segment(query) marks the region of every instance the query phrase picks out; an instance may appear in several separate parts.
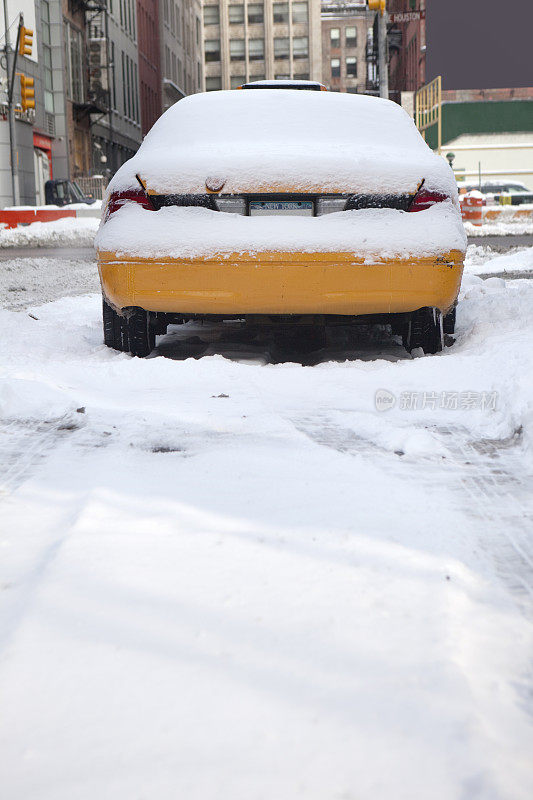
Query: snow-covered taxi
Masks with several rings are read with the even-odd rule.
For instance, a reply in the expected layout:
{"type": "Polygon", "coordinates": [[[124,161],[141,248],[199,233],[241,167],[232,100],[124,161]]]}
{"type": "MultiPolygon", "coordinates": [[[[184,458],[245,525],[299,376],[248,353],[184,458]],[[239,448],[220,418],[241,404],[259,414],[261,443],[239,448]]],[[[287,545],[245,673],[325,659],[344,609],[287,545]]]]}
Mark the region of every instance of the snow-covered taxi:
{"type": "Polygon", "coordinates": [[[189,96],[170,108],[154,125],[135,156],[121,167],[111,182],[96,243],[103,296],[104,340],[109,346],[141,356],[149,353],[169,324],[202,318],[252,320],[255,324],[276,322],[323,326],[363,322],[390,322],[409,350],[420,347],[431,354],[443,348],[443,332],[452,330],[466,244],[454,176],[447,163],[428,148],[407,113],[396,103],[368,96],[325,92],[265,89],[261,91],[223,91],[189,96]]]}

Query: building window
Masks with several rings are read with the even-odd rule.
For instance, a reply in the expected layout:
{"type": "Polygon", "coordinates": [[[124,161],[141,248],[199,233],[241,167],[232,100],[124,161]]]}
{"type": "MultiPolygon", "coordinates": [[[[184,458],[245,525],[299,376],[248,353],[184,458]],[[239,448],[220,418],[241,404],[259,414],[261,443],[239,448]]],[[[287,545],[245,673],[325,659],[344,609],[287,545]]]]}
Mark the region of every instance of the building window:
{"type": "Polygon", "coordinates": [[[229,5],[229,24],[244,24],[244,4],[239,4],[237,5],[229,5]]]}
{"type": "Polygon", "coordinates": [[[358,93],[358,87],[356,86],[354,87],[347,87],[346,91],[349,93],[358,93]]]}
{"type": "Polygon", "coordinates": [[[43,52],[43,59],[44,107],[46,112],[50,113],[54,113],[54,107],[52,61],[49,9],[49,4],[48,0],[42,0],[41,9],[41,36],[43,52]]]}
{"type": "Polygon", "coordinates": [[[264,59],[264,39],[250,39],[248,45],[248,56],[250,61],[255,60],[260,60],[264,59]]]}
{"type": "Polygon", "coordinates": [[[220,76],[216,76],[212,77],[206,77],[206,91],[214,91],[222,89],[222,80],[220,76]]]}
{"type": "Polygon", "coordinates": [[[289,3],[273,2],[273,19],[274,23],[288,24],[289,20],[289,3]]]}
{"type": "Polygon", "coordinates": [[[264,7],[263,3],[253,3],[247,5],[248,20],[248,24],[255,24],[264,22],[264,7]]]}
{"type": "Polygon", "coordinates": [[[330,44],[331,48],[336,48],[340,47],[340,28],[331,28],[330,31],[330,44]]]}
{"type": "Polygon", "coordinates": [[[213,25],[218,25],[220,22],[219,5],[204,5],[204,26],[213,25]]]}
{"type": "Polygon", "coordinates": [[[333,78],[338,77],[340,77],[340,59],[336,58],[332,58],[330,62],[331,70],[331,75],[333,78]]]}
{"type": "Polygon", "coordinates": [[[310,79],[310,77],[309,73],[295,73],[294,75],[294,79],[297,80],[306,80],[306,81],[310,79]]]}
{"type": "Polygon", "coordinates": [[[76,103],[82,103],[84,98],[84,86],[83,81],[84,69],[83,46],[83,39],[80,31],[66,21],[64,31],[65,35],[66,67],[66,75],[67,95],[69,99],[76,103]]]}
{"type": "Polygon", "coordinates": [[[231,76],[230,79],[230,88],[232,89],[236,89],[240,86],[244,84],[246,80],[245,76],[231,76]]]}
{"type": "Polygon", "coordinates": [[[292,7],[292,20],[293,24],[306,24],[308,21],[308,2],[293,2],[292,7]]]}
{"type": "Polygon", "coordinates": [[[244,39],[230,39],[230,61],[241,61],[245,60],[245,43],[244,39]]]}
{"type": "Polygon", "coordinates": [[[205,62],[211,62],[220,61],[220,39],[214,39],[210,40],[205,40],[205,62]]]}
{"type": "Polygon", "coordinates": [[[289,37],[274,37],[274,58],[276,59],[289,58],[289,37]]]}
{"type": "Polygon", "coordinates": [[[347,77],[357,77],[357,59],[354,57],[346,57],[346,73],[347,77]]]}
{"type": "Polygon", "coordinates": [[[293,37],[293,59],[307,58],[309,52],[308,41],[308,37],[293,37]]]}
{"type": "Polygon", "coordinates": [[[345,32],[345,41],[346,47],[355,47],[357,44],[357,31],[356,27],[346,27],[345,32]]]}
{"type": "Polygon", "coordinates": [[[288,74],[275,74],[275,80],[288,80],[290,79],[290,75],[288,74]]]}

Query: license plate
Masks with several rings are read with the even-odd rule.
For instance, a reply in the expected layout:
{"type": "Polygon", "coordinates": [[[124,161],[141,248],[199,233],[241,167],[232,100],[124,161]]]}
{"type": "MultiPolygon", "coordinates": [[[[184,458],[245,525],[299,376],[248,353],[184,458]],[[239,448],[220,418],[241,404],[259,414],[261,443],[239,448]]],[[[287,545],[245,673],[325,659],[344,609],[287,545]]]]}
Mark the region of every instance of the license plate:
{"type": "Polygon", "coordinates": [[[249,208],[250,215],[274,215],[313,216],[313,201],[294,201],[250,201],[249,208]]]}

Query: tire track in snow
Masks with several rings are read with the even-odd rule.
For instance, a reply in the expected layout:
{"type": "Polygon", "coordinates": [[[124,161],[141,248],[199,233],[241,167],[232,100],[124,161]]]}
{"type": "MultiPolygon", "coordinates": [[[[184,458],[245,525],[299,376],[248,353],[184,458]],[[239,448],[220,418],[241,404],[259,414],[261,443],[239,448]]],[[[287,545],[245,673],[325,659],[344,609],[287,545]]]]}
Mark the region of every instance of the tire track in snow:
{"type": "Polygon", "coordinates": [[[533,605],[533,502],[524,478],[524,464],[518,453],[522,431],[518,430],[506,440],[473,440],[469,438],[467,429],[462,428],[460,437],[454,429],[444,428],[439,430],[446,438],[446,443],[452,468],[456,468],[463,492],[467,495],[472,504],[470,511],[485,523],[481,544],[494,560],[498,573],[515,597],[531,611],[533,605]]]}
{"type": "Polygon", "coordinates": [[[496,573],[528,616],[533,615],[533,502],[524,477],[524,464],[519,454],[520,430],[507,440],[474,440],[466,427],[430,428],[447,450],[446,458],[430,456],[402,457],[402,468],[408,467],[409,472],[399,476],[397,459],[399,454],[394,454],[369,439],[365,439],[353,430],[339,425],[324,415],[310,417],[295,417],[290,420],[296,428],[318,444],[342,453],[360,456],[369,455],[394,477],[416,482],[434,489],[440,485],[450,488],[460,499],[460,509],[465,518],[475,524],[468,526],[476,536],[476,544],[485,552],[494,566],[496,573]]]}
{"type": "Polygon", "coordinates": [[[81,427],[67,415],[58,419],[40,422],[18,420],[7,423],[0,422],[0,463],[2,467],[0,474],[0,499],[10,493],[23,483],[50,454],[71,433],[81,427]]]}

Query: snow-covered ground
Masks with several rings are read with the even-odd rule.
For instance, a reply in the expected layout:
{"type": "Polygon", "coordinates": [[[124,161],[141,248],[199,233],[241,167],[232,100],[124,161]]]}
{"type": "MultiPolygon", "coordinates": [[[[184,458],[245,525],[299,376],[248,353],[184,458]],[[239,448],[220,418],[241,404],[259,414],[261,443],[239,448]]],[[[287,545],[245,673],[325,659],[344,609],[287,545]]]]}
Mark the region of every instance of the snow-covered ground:
{"type": "MultiPolygon", "coordinates": [[[[533,430],[532,281],[478,277],[491,271],[489,248],[471,248],[458,314],[457,343],[438,356],[412,359],[386,331],[370,329],[355,339],[340,331],[318,354],[289,349],[270,337],[250,339],[233,325],[173,327],[146,361],[112,351],[102,345],[99,295],[94,293],[1,312],[0,395],[1,643],[0,786],[8,800],[115,800],[122,797],[201,800],[529,800],[533,794],[533,624],[533,430]]],[[[509,256],[513,273],[530,269],[531,249],[509,256]]],[[[75,276],[63,293],[77,293],[75,276]]]]}
{"type": "Polygon", "coordinates": [[[92,253],[89,260],[85,254],[80,255],[75,249],[70,257],[57,258],[57,250],[51,256],[45,247],[42,251],[42,256],[26,257],[20,255],[6,261],[0,261],[0,306],[10,310],[26,308],[63,297],[99,291],[99,281],[96,263],[92,253]]]}

